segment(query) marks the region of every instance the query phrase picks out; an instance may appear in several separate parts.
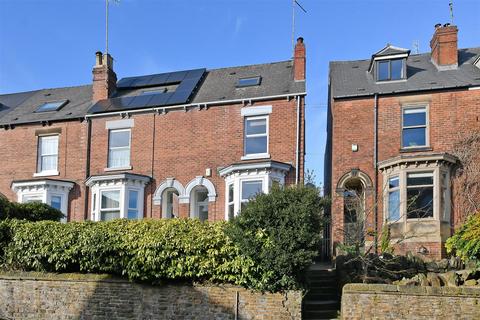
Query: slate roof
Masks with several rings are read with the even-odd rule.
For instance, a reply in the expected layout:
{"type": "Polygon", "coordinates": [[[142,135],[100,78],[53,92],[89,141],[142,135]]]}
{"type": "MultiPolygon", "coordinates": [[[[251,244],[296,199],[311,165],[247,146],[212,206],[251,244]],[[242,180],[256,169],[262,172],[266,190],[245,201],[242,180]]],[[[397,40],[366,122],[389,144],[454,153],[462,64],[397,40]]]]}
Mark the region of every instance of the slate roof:
{"type": "Polygon", "coordinates": [[[334,61],[330,62],[330,75],[331,93],[333,98],[341,98],[367,96],[373,95],[374,93],[385,94],[401,93],[442,89],[449,89],[474,86],[480,86],[480,69],[473,64],[480,54],[480,47],[476,48],[458,49],[459,59],[459,64],[458,68],[454,70],[438,71],[436,67],[431,61],[431,57],[430,53],[418,54],[410,55],[407,59],[407,81],[388,82],[376,83],[372,74],[368,72],[369,67],[371,60],[343,61],[334,61]]]}
{"type": "Polygon", "coordinates": [[[4,107],[0,111],[0,125],[30,123],[35,122],[63,120],[83,118],[91,105],[92,93],[92,85],[80,86],[39,90],[27,92],[0,95],[0,102],[4,107]],[[58,111],[44,112],[35,112],[39,106],[47,102],[55,101],[68,99],[70,101],[58,111]]]}
{"type": "MultiPolygon", "coordinates": [[[[242,99],[291,94],[301,94],[306,92],[305,81],[293,81],[293,60],[278,62],[207,70],[204,79],[190,101],[191,104],[242,99]],[[261,76],[262,80],[259,86],[235,88],[239,78],[261,76]]],[[[0,125],[15,124],[72,119],[85,117],[92,106],[92,85],[83,86],[48,89],[19,93],[0,95],[0,125]],[[51,101],[63,100],[67,98],[70,102],[58,111],[36,113],[35,111],[41,104],[51,101]]],[[[117,97],[136,95],[140,90],[119,90],[112,96],[117,97]]]]}

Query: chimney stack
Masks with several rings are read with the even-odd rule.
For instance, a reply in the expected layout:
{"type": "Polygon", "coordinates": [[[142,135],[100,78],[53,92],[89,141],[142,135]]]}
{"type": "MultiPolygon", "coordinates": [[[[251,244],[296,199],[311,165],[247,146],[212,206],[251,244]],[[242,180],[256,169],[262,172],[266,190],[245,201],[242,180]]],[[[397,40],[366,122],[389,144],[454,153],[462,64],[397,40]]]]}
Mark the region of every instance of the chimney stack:
{"type": "Polygon", "coordinates": [[[306,53],[305,49],[304,40],[302,37],[299,37],[295,46],[294,55],[294,63],[293,67],[294,71],[294,80],[297,81],[304,81],[306,77],[306,53]]]}
{"type": "Polygon", "coordinates": [[[103,54],[99,50],[96,54],[96,62],[92,72],[93,74],[93,95],[92,100],[95,102],[100,100],[107,99],[115,92],[117,79],[115,72],[113,70],[113,58],[108,54],[103,54]]]}
{"type": "Polygon", "coordinates": [[[433,63],[437,66],[438,70],[447,70],[456,69],[458,66],[458,30],[456,26],[447,23],[442,26],[441,24],[435,24],[435,31],[431,41],[430,40],[431,54],[431,59],[433,63]]]}

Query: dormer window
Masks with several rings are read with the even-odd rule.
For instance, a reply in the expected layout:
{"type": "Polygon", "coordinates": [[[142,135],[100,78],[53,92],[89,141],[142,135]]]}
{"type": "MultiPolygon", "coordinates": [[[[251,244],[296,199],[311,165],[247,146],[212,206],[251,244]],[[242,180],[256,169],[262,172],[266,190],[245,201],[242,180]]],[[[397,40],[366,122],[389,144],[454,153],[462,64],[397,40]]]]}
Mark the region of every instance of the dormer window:
{"type": "Polygon", "coordinates": [[[406,62],[411,50],[396,47],[389,44],[387,46],[372,56],[369,71],[377,82],[395,81],[407,79],[407,66],[406,62]]]}
{"type": "Polygon", "coordinates": [[[383,81],[400,80],[405,78],[405,58],[401,59],[383,60],[377,61],[377,81],[383,81]]]}

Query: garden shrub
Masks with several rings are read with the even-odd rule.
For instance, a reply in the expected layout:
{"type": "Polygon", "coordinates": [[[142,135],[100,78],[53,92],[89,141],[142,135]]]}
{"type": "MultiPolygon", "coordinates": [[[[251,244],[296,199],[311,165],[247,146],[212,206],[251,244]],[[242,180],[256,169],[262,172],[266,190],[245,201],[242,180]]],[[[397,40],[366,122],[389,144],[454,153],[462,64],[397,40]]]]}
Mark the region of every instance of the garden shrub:
{"type": "Polygon", "coordinates": [[[27,203],[19,203],[11,202],[7,199],[3,197],[0,197],[0,220],[7,219],[17,219],[33,221],[50,220],[54,221],[58,221],[64,217],[63,213],[58,210],[53,208],[47,204],[35,202],[27,203]]]}
{"type": "Polygon", "coordinates": [[[318,254],[323,223],[321,214],[326,202],[319,194],[318,189],[301,186],[295,186],[283,188],[274,185],[270,194],[260,194],[243,208],[241,214],[234,218],[226,232],[239,247],[242,253],[252,259],[256,268],[251,286],[263,290],[273,291],[300,288],[303,282],[304,271],[318,254]]]}
{"type": "Polygon", "coordinates": [[[11,240],[5,250],[4,267],[28,271],[101,273],[115,274],[127,277],[132,280],[154,282],[165,279],[178,280],[225,282],[240,285],[246,285],[251,282],[250,278],[253,262],[241,255],[239,250],[224,232],[225,223],[204,223],[197,220],[173,219],[169,220],[142,220],[138,221],[118,220],[107,222],[73,222],[66,224],[48,221],[34,223],[11,221],[9,225],[11,229],[11,240]]]}
{"type": "Polygon", "coordinates": [[[466,223],[457,230],[453,236],[447,239],[446,246],[447,252],[450,253],[455,252],[456,255],[461,258],[464,262],[473,261],[480,267],[480,212],[468,218],[466,223]]]}

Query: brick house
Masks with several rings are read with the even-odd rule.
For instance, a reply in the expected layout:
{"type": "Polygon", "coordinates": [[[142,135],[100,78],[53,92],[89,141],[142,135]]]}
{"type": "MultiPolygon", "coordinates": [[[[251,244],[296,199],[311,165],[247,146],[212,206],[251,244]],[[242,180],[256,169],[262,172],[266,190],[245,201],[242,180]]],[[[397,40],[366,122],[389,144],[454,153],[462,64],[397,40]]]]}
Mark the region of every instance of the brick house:
{"type": "Polygon", "coordinates": [[[331,213],[331,248],[334,255],[340,243],[352,243],[351,239],[364,239],[365,246],[377,248],[382,227],[387,224],[397,253],[410,252],[432,258],[439,258],[445,255],[444,242],[452,233],[456,221],[461,218],[462,212],[456,208],[452,194],[451,173],[457,160],[451,153],[458,139],[480,129],[480,48],[458,49],[457,26],[447,24],[435,26],[435,31],[430,43],[431,53],[413,54],[408,50],[389,45],[365,60],[331,62],[329,74],[329,100],[325,165],[325,190],[332,197],[331,213]]]}
{"type": "Polygon", "coordinates": [[[304,112],[306,56],[303,39],[299,37],[292,60],[264,64],[208,70],[199,69],[117,79],[111,56],[97,52],[92,85],[0,95],[0,149],[4,155],[0,160],[0,193],[11,200],[20,202],[39,201],[52,205],[65,213],[68,221],[95,220],[108,220],[114,218],[158,218],[189,217],[212,221],[227,219],[240,211],[242,204],[259,192],[268,192],[272,183],[293,184],[303,181],[305,143],[305,123],[304,112]]]}

